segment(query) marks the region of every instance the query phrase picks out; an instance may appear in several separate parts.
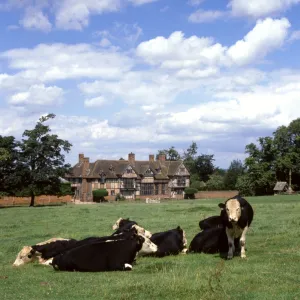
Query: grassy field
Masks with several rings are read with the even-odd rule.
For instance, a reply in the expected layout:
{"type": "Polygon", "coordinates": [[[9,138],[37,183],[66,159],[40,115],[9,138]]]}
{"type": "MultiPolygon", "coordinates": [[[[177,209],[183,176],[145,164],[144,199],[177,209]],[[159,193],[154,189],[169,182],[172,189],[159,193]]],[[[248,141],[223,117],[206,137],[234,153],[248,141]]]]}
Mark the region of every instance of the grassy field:
{"type": "Polygon", "coordinates": [[[23,245],[31,245],[55,236],[78,238],[99,235],[106,235],[112,232],[111,225],[120,217],[130,217],[153,233],[173,228],[179,225],[186,231],[188,242],[199,232],[198,223],[200,219],[219,213],[218,200],[184,200],[158,204],[130,203],[45,207],[28,208],[22,207],[0,209],[0,299],[28,299],[32,300],[51,299],[144,299],[187,299],[300,299],[300,196],[265,197],[247,198],[254,208],[255,212],[254,220],[247,236],[247,260],[241,260],[238,256],[230,261],[221,260],[218,255],[200,254],[192,254],[161,258],[139,258],[132,272],[81,273],[58,272],[49,267],[34,263],[18,268],[11,267],[16,255],[23,245]]]}

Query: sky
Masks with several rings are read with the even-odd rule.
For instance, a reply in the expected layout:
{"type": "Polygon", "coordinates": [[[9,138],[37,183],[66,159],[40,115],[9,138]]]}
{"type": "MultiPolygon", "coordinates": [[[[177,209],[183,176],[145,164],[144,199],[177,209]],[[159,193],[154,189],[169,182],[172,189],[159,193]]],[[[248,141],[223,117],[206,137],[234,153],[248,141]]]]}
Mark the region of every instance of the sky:
{"type": "Polygon", "coordinates": [[[53,113],[57,116],[48,122],[52,131],[73,144],[72,151],[66,155],[66,161],[72,164],[77,162],[79,153],[84,153],[90,160],[127,158],[128,153],[134,152],[138,160],[148,159],[148,155],[173,146],[181,153],[194,141],[198,146],[198,154],[214,154],[216,166],[227,168],[232,160],[245,158],[245,146],[261,136],[272,135],[278,126],[285,125],[300,116],[300,0],[58,0],[0,0],[0,135],[12,135],[20,139],[25,129],[31,129],[42,115],[53,113]]]}

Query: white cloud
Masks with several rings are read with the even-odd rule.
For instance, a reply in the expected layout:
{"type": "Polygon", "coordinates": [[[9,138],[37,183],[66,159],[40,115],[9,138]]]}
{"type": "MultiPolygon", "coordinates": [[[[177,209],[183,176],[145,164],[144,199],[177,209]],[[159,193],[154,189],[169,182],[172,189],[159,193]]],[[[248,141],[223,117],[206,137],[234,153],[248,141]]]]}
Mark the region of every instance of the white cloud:
{"type": "Polygon", "coordinates": [[[89,99],[86,99],[84,102],[85,107],[101,107],[107,104],[108,104],[108,100],[103,97],[104,96],[101,96],[93,98],[89,99]]]}
{"type": "Polygon", "coordinates": [[[215,10],[206,10],[199,9],[190,15],[188,19],[190,22],[197,23],[205,23],[212,22],[225,16],[226,14],[226,12],[215,10]]]}
{"type": "Polygon", "coordinates": [[[62,99],[63,94],[63,90],[60,88],[56,86],[51,86],[47,87],[44,85],[33,85],[25,92],[20,92],[15,94],[11,96],[8,102],[9,104],[18,106],[23,105],[35,105],[48,106],[53,105],[60,104],[62,99]]]}
{"type": "Polygon", "coordinates": [[[132,4],[137,6],[146,4],[158,1],[160,0],[130,0],[128,1],[132,3],[132,4]]]}
{"type": "Polygon", "coordinates": [[[293,6],[300,3],[300,0],[269,0],[265,1],[259,0],[253,0],[249,1],[241,0],[231,0],[227,6],[231,8],[233,16],[248,16],[256,18],[259,18],[272,15],[278,13],[283,12],[293,6]]]}
{"type": "Polygon", "coordinates": [[[107,47],[111,46],[111,41],[110,43],[109,39],[105,38],[102,38],[99,44],[100,44],[101,47],[107,47]]]}
{"type": "Polygon", "coordinates": [[[29,80],[34,80],[42,82],[52,81],[75,78],[99,78],[112,79],[121,77],[126,72],[130,70],[132,66],[132,62],[130,58],[123,54],[112,50],[105,50],[86,44],[77,44],[73,45],[61,44],[40,44],[33,48],[23,48],[6,51],[0,54],[0,58],[9,60],[9,68],[22,71],[13,76],[29,80]]]}
{"type": "Polygon", "coordinates": [[[43,11],[38,8],[34,7],[27,7],[25,11],[25,14],[23,18],[19,22],[24,28],[29,29],[41,30],[42,31],[47,32],[51,31],[52,27],[52,24],[48,21],[48,16],[43,13],[43,11]]]}
{"type": "Polygon", "coordinates": [[[16,25],[9,25],[8,27],[7,25],[7,30],[11,31],[20,29],[20,26],[16,25]]]}
{"type": "Polygon", "coordinates": [[[193,6],[197,6],[204,2],[204,0],[189,0],[188,3],[189,5],[193,6]]]}
{"type": "Polygon", "coordinates": [[[192,36],[185,39],[183,32],[174,32],[167,38],[160,36],[145,42],[140,43],[137,48],[136,52],[138,56],[143,58],[148,63],[154,65],[158,65],[162,68],[171,69],[183,69],[186,75],[188,68],[193,75],[195,69],[206,72],[207,66],[216,68],[217,67],[236,65],[240,66],[252,63],[264,58],[270,52],[282,46],[288,35],[290,24],[288,20],[284,18],[280,19],[274,19],[268,18],[263,20],[258,20],[255,26],[243,39],[238,41],[229,48],[218,43],[215,43],[213,38],[192,36]]]}
{"type": "Polygon", "coordinates": [[[300,30],[295,30],[297,31],[293,31],[290,36],[289,41],[293,41],[298,40],[300,39],[300,30]]]}
{"type": "Polygon", "coordinates": [[[229,48],[227,52],[229,57],[235,64],[240,65],[245,65],[265,57],[268,53],[282,46],[288,35],[288,30],[290,26],[289,21],[285,18],[275,20],[268,18],[262,21],[258,20],[255,27],[241,40],[237,42],[229,48]]]}
{"type": "Polygon", "coordinates": [[[116,12],[121,8],[122,0],[88,0],[84,1],[80,0],[59,0],[61,1],[56,1],[55,6],[56,11],[55,13],[56,23],[56,27],[60,29],[69,30],[82,30],[83,28],[88,26],[90,16],[94,14],[100,15],[106,12],[116,12]]]}

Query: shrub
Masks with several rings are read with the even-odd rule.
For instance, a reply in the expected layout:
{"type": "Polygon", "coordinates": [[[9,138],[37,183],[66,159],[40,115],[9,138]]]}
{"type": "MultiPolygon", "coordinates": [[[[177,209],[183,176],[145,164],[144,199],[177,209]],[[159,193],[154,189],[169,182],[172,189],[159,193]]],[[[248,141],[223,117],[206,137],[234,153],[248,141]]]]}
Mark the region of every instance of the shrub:
{"type": "Polygon", "coordinates": [[[102,202],[106,201],[105,198],[105,196],[108,196],[108,191],[105,189],[96,189],[98,190],[93,190],[93,201],[96,202],[102,202]]]}
{"type": "Polygon", "coordinates": [[[127,199],[122,195],[119,193],[117,195],[116,193],[115,201],[123,201],[127,199]]]}
{"type": "Polygon", "coordinates": [[[206,186],[205,182],[201,181],[195,181],[191,183],[190,188],[193,188],[199,190],[197,191],[203,190],[207,187],[206,186]]]}
{"type": "Polygon", "coordinates": [[[195,193],[199,192],[198,191],[197,189],[193,188],[185,188],[184,193],[185,193],[184,198],[187,199],[195,199],[195,193]]]}

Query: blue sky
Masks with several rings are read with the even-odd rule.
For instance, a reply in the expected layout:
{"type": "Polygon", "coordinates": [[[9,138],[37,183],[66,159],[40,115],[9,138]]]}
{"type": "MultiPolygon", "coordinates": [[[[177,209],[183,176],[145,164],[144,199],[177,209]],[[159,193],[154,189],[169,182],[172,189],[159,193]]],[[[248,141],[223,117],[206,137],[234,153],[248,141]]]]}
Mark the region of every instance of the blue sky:
{"type": "Polygon", "coordinates": [[[227,167],[233,159],[244,159],[245,144],[256,141],[259,136],[270,135],[279,125],[286,125],[292,120],[300,116],[300,18],[300,0],[199,0],[21,0],[0,0],[0,134],[20,137],[24,130],[32,127],[41,115],[52,112],[57,116],[51,123],[52,130],[73,144],[72,152],[67,157],[68,162],[75,163],[80,151],[93,160],[126,158],[128,153],[133,151],[138,159],[147,159],[148,155],[172,146],[183,152],[194,140],[198,145],[198,153],[215,154],[217,166],[227,167]]]}

